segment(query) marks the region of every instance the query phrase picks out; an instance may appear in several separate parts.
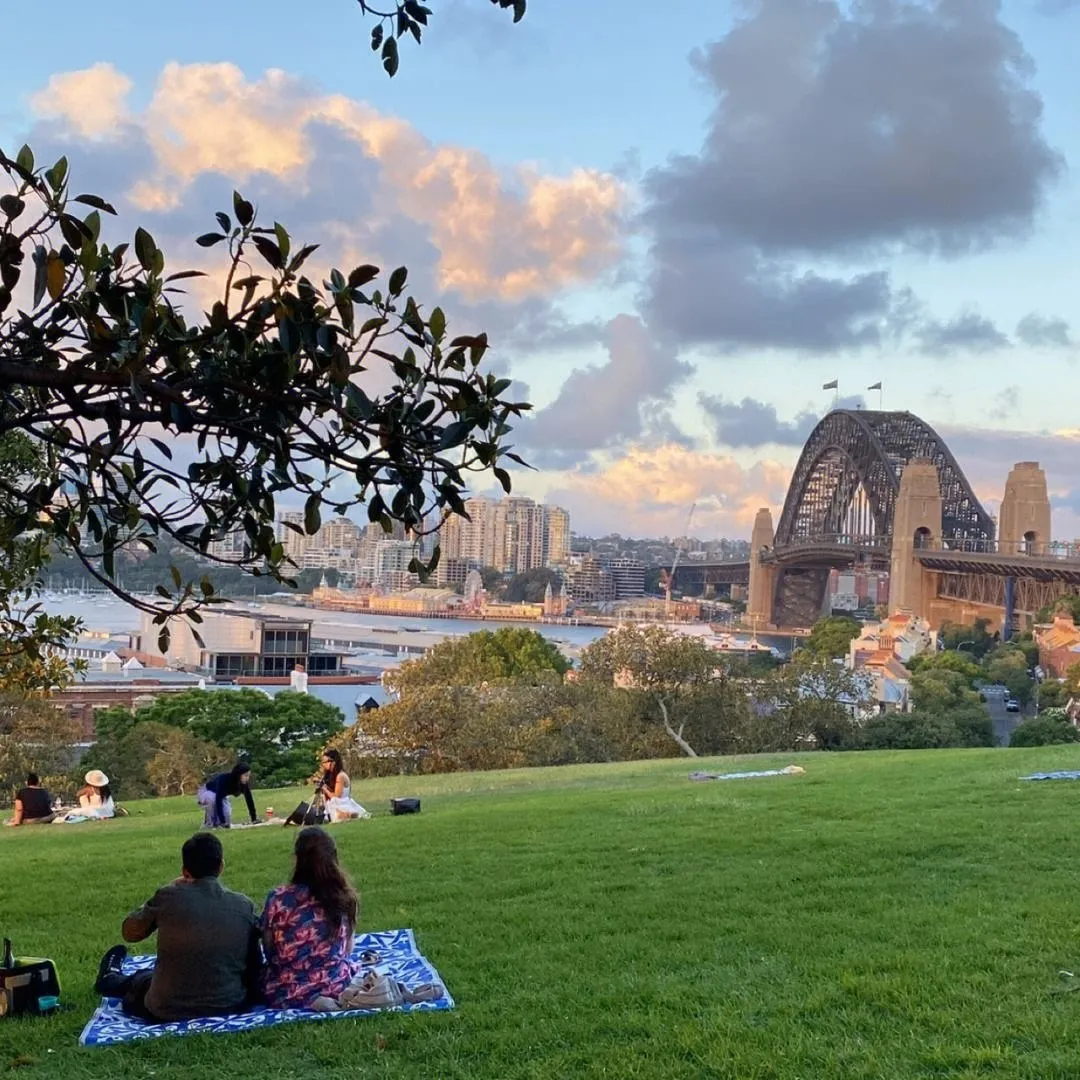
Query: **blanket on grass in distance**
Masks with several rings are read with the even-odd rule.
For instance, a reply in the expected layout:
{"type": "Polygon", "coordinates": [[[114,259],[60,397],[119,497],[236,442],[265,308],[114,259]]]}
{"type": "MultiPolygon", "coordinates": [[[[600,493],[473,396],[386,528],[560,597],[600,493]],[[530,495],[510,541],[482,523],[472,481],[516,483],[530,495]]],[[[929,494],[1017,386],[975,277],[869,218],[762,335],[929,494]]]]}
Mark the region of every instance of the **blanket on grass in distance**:
{"type": "Polygon", "coordinates": [[[1036,773],[1019,778],[1026,781],[1031,780],[1073,780],[1080,779],[1080,771],[1072,770],[1053,771],[1055,772],[1036,773]]]}
{"type": "MultiPolygon", "coordinates": [[[[88,1046],[105,1046],[163,1036],[201,1033],[220,1034],[253,1030],[286,1023],[362,1016],[388,1010],[382,1009],[359,1009],[325,1013],[301,1009],[280,1010],[257,1006],[243,1013],[159,1024],[152,1024],[124,1016],[119,999],[104,999],[80,1035],[79,1043],[88,1046]]],[[[428,982],[444,985],[435,968],[419,953],[411,928],[355,935],[352,959],[359,964],[362,953],[376,952],[380,958],[378,963],[365,965],[390,976],[411,988],[428,982]]],[[[393,1011],[402,1012],[452,1010],[454,1003],[448,989],[442,999],[398,1006],[393,1011]]],[[[128,957],[124,963],[124,972],[131,973],[154,966],[155,956],[128,957]]]]}

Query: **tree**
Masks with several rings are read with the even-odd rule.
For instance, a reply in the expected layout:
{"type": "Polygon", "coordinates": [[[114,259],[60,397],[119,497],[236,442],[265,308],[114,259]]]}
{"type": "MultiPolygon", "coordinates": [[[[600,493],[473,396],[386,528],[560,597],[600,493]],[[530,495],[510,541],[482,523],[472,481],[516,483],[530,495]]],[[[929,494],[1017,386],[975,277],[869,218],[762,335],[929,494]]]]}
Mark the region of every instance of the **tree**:
{"type": "MultiPolygon", "coordinates": [[[[422,314],[402,266],[381,284],[377,266],[331,271],[322,289],[303,273],[316,245],[297,247],[283,225],[260,226],[255,208],[238,193],[199,245],[226,249],[228,268],[220,299],[202,319],[185,315],[172,299],[177,284],[200,272],[167,273],[165,256],[148,232],[137,228],[133,244],[111,247],[101,241],[101,215],[115,212],[101,196],[70,194],[66,159],[43,171],[25,146],[13,160],[0,152],[0,171],[10,190],[0,199],[0,390],[9,404],[0,411],[0,439],[22,434],[32,442],[44,465],[34,483],[18,482],[0,472],[0,500],[11,515],[0,535],[0,570],[31,583],[51,544],[73,554],[95,579],[139,609],[155,613],[167,635],[167,615],[190,615],[216,596],[209,580],[184,579],[177,569],[151,600],[132,595],[116,579],[116,554],[133,546],[155,551],[163,539],[206,558],[213,540],[240,529],[247,539],[244,553],[215,561],[289,582],[290,566],[273,528],[277,496],[298,493],[306,497],[304,531],[318,530],[324,505],[340,514],[362,503],[370,520],[423,532],[427,515],[463,514],[467,474],[489,469],[509,492],[505,458],[521,461],[506,445],[511,421],[529,407],[504,398],[511,382],[482,371],[487,336],[449,337],[441,308],[422,314]],[[32,267],[30,303],[10,314],[14,288],[32,267]],[[386,368],[392,388],[372,398],[368,392],[375,368],[386,368]],[[174,445],[189,444],[197,459],[186,468],[174,463],[174,445]]],[[[28,649],[41,647],[41,631],[18,624],[12,599],[0,597],[0,617],[28,649]]]]}
{"type": "Polygon", "coordinates": [[[212,755],[221,764],[222,753],[233,761],[241,757],[250,763],[257,783],[267,788],[303,781],[314,771],[319,752],[344,729],[341,711],[312,696],[286,691],[271,697],[259,691],[244,689],[215,691],[194,690],[160,697],[133,713],[124,709],[103,710],[96,718],[98,741],[95,764],[109,772],[105,759],[132,784],[140,783],[136,773],[152,785],[148,765],[158,752],[176,753],[182,746],[189,755],[212,755]],[[185,731],[195,742],[163,744],[158,732],[147,735],[147,726],[185,731]]]}
{"type": "Polygon", "coordinates": [[[995,637],[988,632],[989,620],[984,618],[977,618],[972,625],[959,624],[946,622],[942,626],[938,635],[944,649],[969,652],[974,658],[979,659],[992,649],[995,643],[995,637]]]}
{"type": "Polygon", "coordinates": [[[523,680],[535,683],[554,677],[558,679],[569,669],[570,663],[553,642],[536,631],[520,627],[503,627],[496,631],[479,631],[457,639],[449,638],[438,643],[420,658],[408,661],[386,675],[386,686],[404,698],[423,688],[439,686],[475,686],[507,680],[523,680]]]}
{"type": "Polygon", "coordinates": [[[505,574],[496,568],[492,567],[480,567],[479,571],[484,589],[490,596],[495,597],[500,595],[505,585],[505,574]]]}
{"type": "Polygon", "coordinates": [[[1055,615],[1067,615],[1078,625],[1080,625],[1080,595],[1071,593],[1062,596],[1052,604],[1041,609],[1036,615],[1035,620],[1036,624],[1045,624],[1051,622],[1055,615]]]}
{"type": "Polygon", "coordinates": [[[1064,684],[1055,679],[1047,679],[1038,685],[1037,692],[1037,703],[1040,711],[1053,708],[1066,706],[1070,696],[1064,684]]]}
{"type": "MultiPolygon", "coordinates": [[[[41,570],[54,547],[74,554],[87,572],[131,605],[154,614],[167,648],[169,616],[186,615],[196,623],[200,606],[218,599],[209,576],[185,578],[175,567],[150,600],[124,588],[116,573],[117,554],[136,545],[152,551],[165,539],[206,557],[211,542],[237,529],[247,536],[244,554],[218,561],[289,583],[290,564],[274,535],[275,497],[287,491],[306,495],[304,532],[317,532],[324,505],[340,514],[361,503],[388,532],[396,520],[418,534],[429,515],[463,514],[467,473],[489,470],[509,493],[504,458],[525,464],[506,444],[510,421],[530,407],[502,397],[512,383],[479,370],[488,346],[486,334],[448,338],[445,315],[436,307],[426,317],[406,291],[407,268],[394,269],[383,288],[369,288],[381,275],[374,265],[332,271],[321,291],[301,271],[318,245],[297,248],[283,225],[260,226],[254,206],[235,192],[231,213],[216,213],[217,229],[198,237],[199,246],[227,245],[229,259],[221,298],[204,318],[186,318],[167,295],[200,271],[166,272],[166,258],[146,229],[136,228],[132,245],[101,243],[101,215],[116,213],[101,195],[70,195],[67,158],[40,169],[26,145],[13,158],[0,154],[0,258],[0,443],[26,436],[41,466],[32,484],[0,472],[0,624],[10,653],[25,651],[33,658],[74,634],[78,620],[51,617],[26,603],[41,587],[41,570]],[[364,387],[376,366],[392,372],[391,389],[372,398],[364,387]],[[8,314],[23,271],[33,265],[30,302],[8,314]],[[187,469],[174,463],[173,446],[182,439],[194,445],[199,456],[187,469]],[[334,487],[343,478],[356,486],[351,494],[334,487]]],[[[398,40],[409,33],[419,43],[432,11],[415,0],[358,1],[361,13],[376,18],[370,41],[391,77],[398,69],[398,40]]],[[[527,0],[490,0],[520,22],[527,0]]],[[[412,569],[427,573],[439,560],[438,546],[429,565],[414,560],[412,569]]]]}
{"type": "Polygon", "coordinates": [[[905,663],[911,672],[949,671],[961,675],[972,689],[984,674],[983,669],[965,652],[944,650],[920,653],[905,663]]]}
{"type": "Polygon", "coordinates": [[[818,620],[802,647],[810,656],[819,659],[837,659],[845,657],[848,653],[851,640],[859,636],[861,629],[860,622],[849,616],[830,616],[818,620]]]}
{"type": "Polygon", "coordinates": [[[29,699],[16,695],[0,695],[0,796],[9,802],[13,792],[25,782],[26,774],[31,771],[37,772],[44,781],[54,781],[66,773],[72,763],[79,734],[78,725],[65,711],[48,701],[38,698],[29,699]]]}
{"type": "Polygon", "coordinates": [[[616,629],[589,645],[581,654],[581,679],[639,691],[650,699],[666,733],[686,756],[697,757],[698,753],[685,737],[693,710],[688,707],[702,688],[725,676],[722,659],[701,640],[657,626],[638,627],[627,625],[616,629]]]}
{"type": "Polygon", "coordinates": [[[1031,699],[1033,682],[1028,674],[1028,664],[1026,656],[1022,650],[1009,645],[999,647],[988,654],[985,661],[987,678],[994,684],[1005,686],[1011,695],[1023,705],[1031,699]]]}
{"type": "Polygon", "coordinates": [[[505,600],[512,603],[529,603],[538,604],[543,602],[548,585],[556,592],[562,584],[557,572],[549,568],[539,567],[516,575],[506,584],[503,595],[505,600]]]}
{"type": "MultiPolygon", "coordinates": [[[[433,11],[416,0],[356,0],[362,13],[376,16],[377,22],[371,33],[371,49],[380,53],[383,66],[389,76],[393,77],[397,72],[399,64],[398,40],[409,34],[419,43],[433,11]]],[[[489,0],[493,5],[513,11],[513,22],[518,23],[526,14],[527,0],[489,0]]]]}
{"type": "Polygon", "coordinates": [[[1050,708],[1037,717],[1023,722],[1014,729],[1010,737],[1010,747],[1039,746],[1080,742],[1080,732],[1068,717],[1064,709],[1050,708]]]}
{"type": "Polygon", "coordinates": [[[935,730],[945,741],[935,745],[976,746],[994,746],[995,742],[991,718],[978,693],[972,689],[963,674],[943,669],[932,669],[913,673],[911,680],[911,694],[913,705],[914,724],[935,730]]]}
{"type": "Polygon", "coordinates": [[[850,749],[856,742],[860,722],[871,703],[871,681],[864,672],[850,670],[830,659],[818,659],[801,649],[790,663],[778,669],[755,686],[753,693],[758,710],[754,744],[760,749],[791,749],[808,744],[829,750],[850,749]]]}

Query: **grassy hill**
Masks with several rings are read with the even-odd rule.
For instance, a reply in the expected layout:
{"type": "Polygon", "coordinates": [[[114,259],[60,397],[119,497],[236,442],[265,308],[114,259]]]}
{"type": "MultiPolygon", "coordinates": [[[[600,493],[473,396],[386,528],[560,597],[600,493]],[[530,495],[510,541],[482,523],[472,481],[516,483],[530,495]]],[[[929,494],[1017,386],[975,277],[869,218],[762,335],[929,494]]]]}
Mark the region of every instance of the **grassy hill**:
{"type": "MultiPolygon", "coordinates": [[[[691,784],[686,760],[371,782],[356,786],[375,819],[334,828],[344,859],[363,892],[363,928],[410,927],[459,1002],[456,1012],[295,1025],[240,1036],[169,1039],[115,1049],[80,1049],[75,1039],[96,1002],[91,987],[99,953],[117,939],[121,917],[178,872],[178,847],[201,820],[191,799],[133,804],[133,818],[96,825],[0,831],[0,928],[24,953],[49,954],[58,962],[68,1008],[54,1019],[0,1023],[0,1073],[14,1066],[22,1077],[110,1078],[371,1076],[388,1078],[711,1077],[753,1078],[1060,1077],[1080,1075],[1080,994],[1055,994],[1061,968],[1080,973],[1076,855],[1080,783],[1018,783],[1028,770],[1080,767],[1080,749],[1064,748],[793,756],[707,763],[723,770],[803,763],[805,777],[691,784]],[[393,819],[383,812],[389,795],[421,794],[423,814],[393,819]]],[[[225,835],[227,883],[259,900],[289,873],[292,830],[267,828],[225,835]]],[[[259,806],[290,810],[300,792],[259,794],[259,806]]]]}

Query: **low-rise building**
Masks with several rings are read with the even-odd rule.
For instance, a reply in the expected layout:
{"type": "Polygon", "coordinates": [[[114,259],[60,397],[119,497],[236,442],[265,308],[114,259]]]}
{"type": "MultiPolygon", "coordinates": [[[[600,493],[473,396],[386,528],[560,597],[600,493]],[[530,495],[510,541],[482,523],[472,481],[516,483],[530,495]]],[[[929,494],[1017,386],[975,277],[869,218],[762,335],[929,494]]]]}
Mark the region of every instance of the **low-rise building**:
{"type": "Polygon", "coordinates": [[[1039,665],[1048,678],[1064,679],[1069,669],[1080,662],[1080,629],[1076,626],[1071,614],[1056,614],[1050,625],[1034,627],[1034,639],[1039,651],[1039,665]]]}
{"type": "Polygon", "coordinates": [[[299,666],[312,675],[337,674],[340,669],[340,656],[313,652],[310,645],[312,620],[218,608],[201,612],[202,622],[196,625],[183,618],[168,619],[170,639],[165,651],[158,647],[159,628],[147,612],[142,615],[140,630],[133,638],[134,650],[164,657],[170,667],[209,675],[218,680],[249,676],[287,677],[299,666]]]}

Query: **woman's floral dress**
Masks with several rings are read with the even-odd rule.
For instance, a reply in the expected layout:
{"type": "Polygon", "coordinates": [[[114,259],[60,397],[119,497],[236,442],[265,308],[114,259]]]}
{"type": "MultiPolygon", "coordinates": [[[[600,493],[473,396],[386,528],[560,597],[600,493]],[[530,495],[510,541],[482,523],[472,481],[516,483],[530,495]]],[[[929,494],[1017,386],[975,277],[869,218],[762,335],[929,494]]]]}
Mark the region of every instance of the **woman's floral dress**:
{"type": "Polygon", "coordinates": [[[272,889],[267,897],[261,921],[262,938],[266,960],[264,972],[264,988],[267,1004],[273,1008],[308,1008],[319,995],[336,998],[353,980],[358,971],[349,960],[353,942],[345,924],[332,929],[321,905],[315,900],[307,886],[288,884],[272,889]]]}

